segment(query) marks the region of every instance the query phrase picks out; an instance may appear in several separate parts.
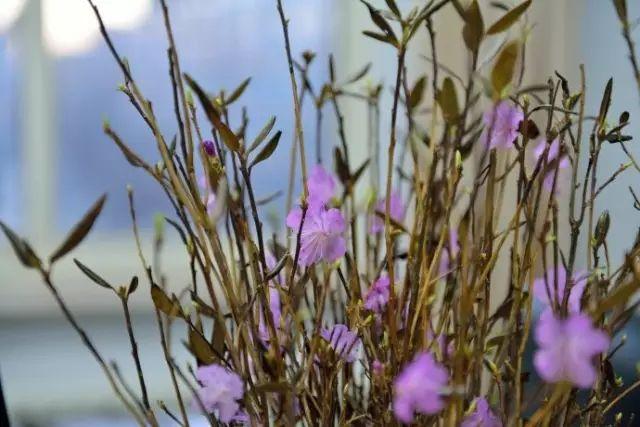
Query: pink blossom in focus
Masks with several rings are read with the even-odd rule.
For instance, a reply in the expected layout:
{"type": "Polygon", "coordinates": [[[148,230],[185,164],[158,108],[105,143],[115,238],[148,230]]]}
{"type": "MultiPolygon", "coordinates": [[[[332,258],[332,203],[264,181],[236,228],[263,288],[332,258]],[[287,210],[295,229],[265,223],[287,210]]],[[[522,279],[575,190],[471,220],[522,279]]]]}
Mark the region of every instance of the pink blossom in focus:
{"type": "MultiPolygon", "coordinates": [[[[307,266],[321,261],[330,262],[334,262],[343,256],[346,251],[346,244],[343,234],[345,227],[345,221],[340,210],[333,208],[327,210],[323,208],[314,208],[310,207],[307,211],[301,232],[301,245],[298,263],[302,266],[307,266]]],[[[286,225],[294,231],[296,237],[302,220],[302,209],[296,206],[288,215],[286,221],[286,225]]]]}

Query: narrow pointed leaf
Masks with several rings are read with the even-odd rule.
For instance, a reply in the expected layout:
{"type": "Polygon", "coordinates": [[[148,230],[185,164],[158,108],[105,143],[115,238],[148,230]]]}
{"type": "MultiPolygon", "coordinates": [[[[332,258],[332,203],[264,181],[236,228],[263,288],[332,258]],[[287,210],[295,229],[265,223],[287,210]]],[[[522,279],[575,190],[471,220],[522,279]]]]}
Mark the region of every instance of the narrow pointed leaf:
{"type": "Polygon", "coordinates": [[[471,52],[476,53],[478,52],[484,33],[484,24],[480,9],[477,0],[473,0],[473,1],[465,12],[465,24],[463,28],[463,38],[467,47],[471,52]]]}
{"type": "Polygon", "coordinates": [[[372,64],[371,63],[367,63],[366,65],[355,74],[346,81],[346,84],[351,84],[356,82],[361,79],[367,74],[370,69],[372,64]]]}
{"type": "Polygon", "coordinates": [[[491,73],[491,81],[496,97],[501,97],[505,88],[510,84],[513,78],[518,51],[519,47],[518,43],[515,41],[506,45],[500,53],[495,63],[491,73]]]}
{"type": "Polygon", "coordinates": [[[599,127],[602,128],[606,119],[611,103],[613,84],[613,80],[614,79],[610,78],[607,83],[603,95],[601,102],[598,118],[599,127]]]}
{"type": "Polygon", "coordinates": [[[276,117],[272,116],[265,125],[256,137],[249,148],[248,147],[247,153],[250,153],[258,147],[266,138],[273,128],[276,121],[276,117]]]}
{"type": "Polygon", "coordinates": [[[200,364],[208,365],[218,361],[218,359],[215,354],[210,343],[208,343],[206,339],[199,332],[192,328],[189,328],[189,348],[200,364]]]}
{"type": "Polygon", "coordinates": [[[232,92],[225,100],[225,105],[229,105],[236,101],[244,92],[248,86],[251,80],[251,77],[250,77],[246,79],[235,89],[232,92]]]}
{"type": "Polygon", "coordinates": [[[487,30],[487,34],[490,35],[497,34],[504,31],[508,30],[520,17],[528,8],[531,4],[533,0],[527,0],[510,10],[499,19],[487,30]]]}
{"type": "Polygon", "coordinates": [[[61,245],[50,255],[49,259],[52,264],[72,250],[79,244],[80,244],[90,231],[103,208],[107,195],[103,194],[92,206],[80,221],[74,226],[61,245]]]}
{"type": "Polygon", "coordinates": [[[0,220],[0,227],[8,239],[16,255],[24,266],[30,268],[36,268],[40,266],[41,262],[29,244],[24,240],[17,236],[18,235],[0,220]]]}
{"type": "Polygon", "coordinates": [[[250,168],[263,161],[269,158],[273,154],[277,147],[281,136],[283,131],[278,131],[269,141],[253,160],[250,166],[250,168]]]}
{"type": "Polygon", "coordinates": [[[79,261],[79,260],[74,258],[74,262],[79,269],[92,281],[98,285],[105,288],[114,290],[113,289],[112,285],[91,269],[79,261]]]}
{"type": "Polygon", "coordinates": [[[425,88],[426,84],[426,76],[421,76],[416,82],[414,86],[410,92],[408,103],[409,108],[412,109],[416,108],[420,103],[422,101],[425,88]]]}
{"type": "Polygon", "coordinates": [[[190,87],[196,94],[210,122],[220,134],[221,137],[226,146],[231,150],[238,153],[240,149],[240,142],[238,137],[234,133],[222,120],[219,113],[215,108],[207,95],[201,87],[189,76],[185,74],[185,80],[190,87]]]}
{"type": "Polygon", "coordinates": [[[151,296],[155,307],[160,311],[166,315],[170,317],[175,317],[181,313],[181,309],[179,305],[176,300],[170,299],[164,291],[157,285],[153,284],[151,287],[151,296]]]}
{"type": "Polygon", "coordinates": [[[450,77],[446,77],[443,82],[443,88],[437,93],[436,98],[442,110],[444,118],[447,123],[452,124],[456,122],[460,113],[455,85],[450,77]]]}
{"type": "Polygon", "coordinates": [[[385,0],[387,6],[396,17],[400,18],[401,16],[400,10],[399,9],[395,1],[396,0],[385,0]]]}
{"type": "Polygon", "coordinates": [[[379,41],[390,44],[394,46],[395,46],[395,42],[392,38],[387,35],[375,32],[369,31],[363,31],[364,35],[379,41]]]}

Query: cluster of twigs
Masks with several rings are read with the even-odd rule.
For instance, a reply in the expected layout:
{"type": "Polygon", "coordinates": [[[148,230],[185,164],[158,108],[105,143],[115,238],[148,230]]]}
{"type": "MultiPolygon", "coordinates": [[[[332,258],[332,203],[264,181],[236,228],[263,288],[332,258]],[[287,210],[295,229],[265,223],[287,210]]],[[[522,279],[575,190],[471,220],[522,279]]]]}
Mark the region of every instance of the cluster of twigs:
{"type": "MultiPolygon", "coordinates": [[[[619,264],[609,259],[607,244],[610,215],[597,209],[597,198],[624,171],[640,168],[625,145],[632,138],[622,132],[629,123],[628,112],[613,122],[609,114],[614,82],[608,81],[597,114],[585,112],[585,70],[576,85],[558,74],[540,86],[522,86],[529,0],[511,9],[498,3],[502,17],[486,29],[478,1],[431,0],[405,13],[391,0],[382,11],[363,1],[375,30],[363,33],[398,53],[390,112],[381,111],[382,85],[360,85],[370,66],[348,79],[339,80],[330,57],[330,80],[319,84],[307,73],[316,61],[310,51],[296,61],[290,47],[287,19],[281,0],[276,0],[290,76],[295,120],[286,211],[299,208],[300,220],[289,230],[266,235],[260,201],[252,186],[252,172],[280,146],[282,132],[273,133],[275,117],[254,137],[247,134],[248,117],[243,113],[241,123],[230,123],[229,112],[239,101],[249,81],[231,92],[211,93],[182,71],[165,0],[160,0],[166,27],[169,65],[178,133],[170,142],[161,131],[150,100],[144,98],[127,61],[117,51],[95,5],[90,0],[105,40],[125,79],[120,88],[149,128],[160,158],[153,164],[142,158],[105,122],[104,130],[132,166],[143,169],[161,187],[175,210],[166,220],[181,238],[191,272],[189,293],[171,294],[157,260],[165,238],[158,227],[151,264],[142,251],[132,188],[129,195],[134,234],[147,285],[133,277],[129,286],[115,287],[77,259],[76,264],[91,281],[114,292],[121,302],[138,377],[139,393],[128,387],[115,366],[108,364],[69,310],[53,282],[52,267],[86,237],[103,206],[103,195],[45,263],[26,241],[1,224],[23,265],[37,270],[66,317],[100,365],[117,396],[140,425],[159,425],[145,381],[129,312],[129,298],[139,287],[148,290],[153,301],[164,355],[179,409],[159,406],[180,425],[188,426],[190,407],[216,425],[224,421],[254,425],[393,425],[404,421],[397,400],[413,390],[398,378],[417,354],[428,354],[447,372],[448,382],[435,393],[443,407],[431,411],[416,405],[414,422],[426,425],[459,425],[477,414],[479,396],[489,401],[496,425],[602,425],[617,402],[639,384],[624,389],[610,361],[620,344],[592,359],[598,378],[582,393],[571,381],[541,381],[525,363],[535,324],[533,280],[548,271],[546,287],[551,312],[560,320],[571,315],[570,300],[576,271],[586,270],[586,284],[577,307],[614,341],[638,305],[629,302],[640,286],[639,238],[619,264]],[[337,259],[305,261],[309,222],[316,221],[301,110],[308,104],[316,110],[315,162],[331,170],[320,146],[333,138],[321,134],[324,113],[335,114],[338,133],[332,166],[340,188],[321,209],[337,209],[345,221],[345,250],[337,259]],[[193,374],[196,366],[219,365],[243,380],[242,398],[235,402],[244,416],[228,421],[212,408],[193,374]],[[470,62],[465,76],[459,76],[438,62],[433,24],[445,7],[457,10],[470,62]],[[367,140],[371,157],[362,164],[352,164],[341,103],[364,102],[368,110],[367,140]],[[432,46],[430,75],[408,82],[406,56],[411,44],[427,42],[432,46]],[[494,147],[489,141],[500,132],[496,110],[500,104],[523,114],[507,147],[494,147]],[[172,358],[168,336],[174,323],[186,325],[185,344],[194,357],[194,366],[183,367],[172,358]],[[630,161],[604,180],[598,170],[601,151],[622,147],[630,161]],[[359,349],[355,358],[324,331],[345,324],[359,349]],[[509,34],[494,57],[480,61],[480,47],[497,34],[509,34]],[[389,277],[388,290],[377,307],[366,303],[380,277],[389,277]],[[303,191],[299,199],[294,198],[294,180],[299,167],[303,191]],[[391,122],[386,144],[378,129],[381,119],[391,122]],[[568,280],[558,296],[559,269],[568,280]],[[506,275],[494,272],[499,261],[508,264],[506,275]],[[504,300],[492,305],[498,289],[506,289],[504,300]],[[394,196],[407,215],[394,215],[394,196]],[[381,221],[381,234],[370,231],[374,221],[381,221]],[[542,149],[532,160],[531,151],[540,140],[542,149]],[[480,110],[485,97],[491,101],[486,114],[480,110]],[[355,189],[371,187],[364,199],[355,189]],[[504,197],[507,190],[515,193],[512,204],[504,197]],[[558,226],[566,215],[568,229],[558,226]]],[[[631,53],[633,67],[637,69],[624,1],[614,0],[631,53]]]]}

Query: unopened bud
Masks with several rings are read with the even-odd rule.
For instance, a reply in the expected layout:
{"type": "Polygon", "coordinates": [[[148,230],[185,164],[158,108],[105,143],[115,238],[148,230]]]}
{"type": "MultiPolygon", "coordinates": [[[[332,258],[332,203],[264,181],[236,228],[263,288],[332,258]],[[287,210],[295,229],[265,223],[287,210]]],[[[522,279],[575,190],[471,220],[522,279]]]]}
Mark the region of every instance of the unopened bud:
{"type": "Polygon", "coordinates": [[[594,246],[597,248],[603,244],[607,236],[610,224],[610,218],[609,213],[606,209],[600,216],[597,222],[595,230],[594,241],[594,246]]]}

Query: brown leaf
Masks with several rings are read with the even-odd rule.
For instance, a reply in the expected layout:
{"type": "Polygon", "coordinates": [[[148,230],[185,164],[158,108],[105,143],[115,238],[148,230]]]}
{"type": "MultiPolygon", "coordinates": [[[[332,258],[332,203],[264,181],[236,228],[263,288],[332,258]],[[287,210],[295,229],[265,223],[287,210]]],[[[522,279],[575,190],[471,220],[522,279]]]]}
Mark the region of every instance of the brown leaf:
{"type": "Polygon", "coordinates": [[[350,178],[350,172],[339,147],[335,147],[334,152],[334,160],[336,172],[337,175],[343,185],[347,184],[350,178]]]}
{"type": "Polygon", "coordinates": [[[454,83],[450,77],[446,77],[444,80],[442,89],[437,92],[436,99],[443,112],[444,119],[448,124],[452,124],[456,122],[460,114],[457,96],[454,83]]]}
{"type": "Polygon", "coordinates": [[[411,89],[408,102],[409,109],[415,109],[419,105],[422,100],[426,84],[426,76],[421,76],[416,82],[413,88],[411,89]]]}
{"type": "Polygon", "coordinates": [[[113,287],[103,278],[88,267],[80,262],[79,260],[74,258],[74,262],[79,269],[92,281],[102,287],[113,290],[113,287]]]}
{"type": "Polygon", "coordinates": [[[247,154],[251,152],[257,148],[266,138],[273,128],[276,121],[276,117],[272,116],[265,125],[256,137],[247,151],[247,154]]]}
{"type": "Polygon", "coordinates": [[[614,5],[616,10],[616,12],[620,20],[621,21],[626,23],[628,19],[628,13],[626,0],[613,0],[614,5]]]}
{"type": "Polygon", "coordinates": [[[369,31],[363,31],[362,33],[366,36],[382,42],[390,44],[393,46],[397,45],[396,44],[395,40],[387,35],[375,32],[369,31]]]}
{"type": "Polygon", "coordinates": [[[505,46],[500,53],[494,65],[491,75],[491,81],[496,97],[501,97],[505,88],[510,84],[513,78],[516,60],[518,55],[519,44],[515,40],[505,46]]]}
{"type": "Polygon", "coordinates": [[[374,24],[386,35],[392,40],[394,45],[397,44],[397,38],[394,33],[391,27],[384,17],[377,10],[364,0],[360,0],[365,4],[368,9],[371,18],[374,24]]]}
{"type": "Polygon", "coordinates": [[[41,265],[41,261],[27,242],[16,235],[10,228],[0,221],[0,226],[7,238],[8,238],[13,249],[20,261],[25,267],[32,268],[37,268],[41,265]]]}
{"type": "Polygon", "coordinates": [[[236,101],[244,92],[249,84],[251,80],[251,77],[250,77],[246,79],[229,95],[229,97],[225,99],[225,105],[229,105],[236,101]]]}
{"type": "Polygon", "coordinates": [[[487,34],[490,35],[497,34],[504,31],[508,30],[520,17],[528,8],[531,4],[533,0],[527,0],[506,13],[487,30],[487,34]]]}
{"type": "Polygon", "coordinates": [[[256,156],[252,162],[250,168],[263,161],[269,158],[273,154],[277,147],[281,136],[283,131],[278,131],[269,141],[264,147],[256,156]]]}
{"type": "Polygon", "coordinates": [[[209,342],[196,330],[190,327],[188,336],[189,340],[189,348],[198,361],[198,364],[209,365],[218,361],[219,360],[209,342]]]}
{"type": "Polygon", "coordinates": [[[473,53],[477,53],[484,34],[484,24],[480,9],[476,0],[472,2],[466,11],[464,16],[465,24],[463,28],[463,38],[468,49],[473,53]]]}
{"type": "Polygon", "coordinates": [[[205,92],[189,75],[185,74],[184,77],[187,83],[196,94],[209,120],[219,133],[226,146],[231,150],[238,153],[240,149],[240,142],[238,137],[233,132],[221,119],[220,115],[205,92]]]}
{"type": "Polygon", "coordinates": [[[151,287],[151,296],[155,307],[160,311],[166,315],[170,317],[175,317],[181,313],[181,308],[177,301],[170,299],[164,291],[157,285],[153,284],[151,287]]]}
{"type": "Polygon", "coordinates": [[[76,247],[87,235],[90,231],[95,221],[100,214],[106,200],[107,195],[103,194],[92,206],[80,221],[74,226],[61,245],[50,255],[49,259],[51,264],[65,255],[76,247]]]}

